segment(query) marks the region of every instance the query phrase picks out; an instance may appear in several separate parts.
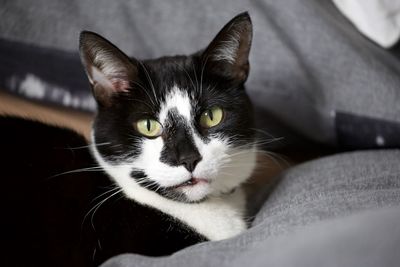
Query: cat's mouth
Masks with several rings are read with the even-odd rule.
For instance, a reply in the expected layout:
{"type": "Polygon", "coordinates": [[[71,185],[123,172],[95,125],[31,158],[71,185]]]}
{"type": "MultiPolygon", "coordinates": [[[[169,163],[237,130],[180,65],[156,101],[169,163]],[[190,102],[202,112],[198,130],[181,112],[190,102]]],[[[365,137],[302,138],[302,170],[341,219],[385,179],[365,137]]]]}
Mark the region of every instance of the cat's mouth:
{"type": "Polygon", "coordinates": [[[193,177],[188,180],[182,183],[172,187],[176,189],[180,188],[189,187],[190,187],[194,186],[198,184],[208,184],[211,182],[207,179],[201,178],[197,178],[193,177]]]}
{"type": "Polygon", "coordinates": [[[166,195],[175,200],[190,203],[199,202],[207,198],[207,197],[211,191],[211,180],[204,178],[191,177],[191,178],[181,183],[167,188],[170,190],[166,190],[167,194],[166,195]]]}

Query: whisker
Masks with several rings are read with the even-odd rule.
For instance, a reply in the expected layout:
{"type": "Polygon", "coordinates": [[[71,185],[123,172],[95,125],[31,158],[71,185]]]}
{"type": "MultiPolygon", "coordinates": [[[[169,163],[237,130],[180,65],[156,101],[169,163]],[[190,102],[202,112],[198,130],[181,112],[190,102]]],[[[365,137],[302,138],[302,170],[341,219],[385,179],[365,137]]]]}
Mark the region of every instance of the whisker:
{"type": "MultiPolygon", "coordinates": [[[[93,145],[91,144],[88,145],[75,147],[71,147],[59,148],[62,149],[66,149],[73,150],[82,149],[89,148],[93,145]]],[[[95,144],[96,147],[101,146],[103,146],[111,144],[111,142],[105,142],[103,143],[95,144]]]]}
{"type": "Polygon", "coordinates": [[[103,196],[107,194],[117,190],[120,189],[122,189],[117,186],[118,185],[112,185],[115,186],[111,189],[105,192],[94,198],[91,202],[92,203],[103,196]]]}
{"type": "Polygon", "coordinates": [[[143,68],[144,71],[147,79],[151,86],[152,91],[154,96],[155,101],[158,102],[158,99],[156,95],[155,88],[148,71],[146,67],[143,63],[139,61],[139,62],[143,68]]]}
{"type": "Polygon", "coordinates": [[[203,78],[204,70],[208,60],[209,56],[207,56],[204,61],[202,65],[201,75],[200,78],[200,95],[202,98],[203,94],[203,78]]]}
{"type": "Polygon", "coordinates": [[[266,151],[261,151],[263,152],[259,152],[262,154],[268,156],[272,158],[276,158],[284,162],[286,166],[286,167],[290,167],[291,166],[290,162],[283,157],[283,156],[278,154],[274,152],[266,151]]]}
{"type": "Polygon", "coordinates": [[[258,128],[250,128],[250,129],[259,133],[261,133],[269,137],[275,138],[273,135],[266,131],[258,128]]]}
{"type": "MultiPolygon", "coordinates": [[[[140,83],[136,81],[132,81],[134,85],[137,85],[140,89],[144,90],[143,91],[147,96],[151,103],[151,104],[155,106],[155,104],[153,100],[152,99],[152,98],[148,92],[148,90],[140,83]]],[[[151,106],[150,108],[152,109],[151,106]]],[[[132,98],[131,100],[133,100],[132,98]]]]}
{"type": "Polygon", "coordinates": [[[194,89],[195,89],[197,88],[189,74],[184,67],[180,66],[176,61],[175,64],[180,70],[183,70],[189,79],[194,89]]]}
{"type": "Polygon", "coordinates": [[[104,169],[100,166],[96,166],[94,167],[82,168],[68,171],[64,172],[51,176],[47,178],[49,180],[54,178],[60,176],[68,174],[83,172],[100,171],[101,171],[104,169]]]}
{"type": "Polygon", "coordinates": [[[109,196],[92,207],[86,214],[83,219],[82,224],[82,228],[86,219],[93,210],[93,212],[91,218],[91,224],[94,230],[95,230],[94,222],[93,221],[94,215],[96,212],[100,207],[102,205],[108,200],[114,196],[122,192],[123,189],[119,189],[119,190],[113,193],[109,196]]]}
{"type": "Polygon", "coordinates": [[[199,94],[199,98],[201,96],[200,93],[199,88],[200,90],[199,83],[197,75],[195,66],[193,61],[192,60],[192,64],[193,72],[195,77],[196,83],[196,88],[195,86],[197,93],[199,94]]]}
{"type": "MultiPolygon", "coordinates": [[[[138,99],[132,98],[127,98],[127,100],[136,102],[141,103],[145,105],[154,113],[155,113],[155,111],[152,106],[147,103],[144,101],[138,99]]],[[[145,91],[153,105],[155,105],[148,94],[147,91],[145,91]]]]}

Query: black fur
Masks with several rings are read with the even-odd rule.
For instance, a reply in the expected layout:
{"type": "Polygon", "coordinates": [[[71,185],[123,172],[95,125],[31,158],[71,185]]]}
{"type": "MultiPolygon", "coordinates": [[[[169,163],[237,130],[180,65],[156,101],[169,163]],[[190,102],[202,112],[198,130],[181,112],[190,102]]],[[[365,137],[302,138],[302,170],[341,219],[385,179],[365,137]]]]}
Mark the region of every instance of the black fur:
{"type": "Polygon", "coordinates": [[[96,205],[117,191],[103,194],[116,186],[100,171],[67,172],[97,166],[86,147],[87,143],[83,137],[71,131],[17,118],[0,118],[1,137],[0,142],[1,151],[0,155],[2,187],[1,198],[1,246],[3,250],[2,266],[96,266],[112,256],[128,252],[154,256],[166,255],[185,247],[206,240],[204,238],[180,222],[156,210],[138,204],[123,197],[122,193],[118,193],[93,210],[96,205]]]}

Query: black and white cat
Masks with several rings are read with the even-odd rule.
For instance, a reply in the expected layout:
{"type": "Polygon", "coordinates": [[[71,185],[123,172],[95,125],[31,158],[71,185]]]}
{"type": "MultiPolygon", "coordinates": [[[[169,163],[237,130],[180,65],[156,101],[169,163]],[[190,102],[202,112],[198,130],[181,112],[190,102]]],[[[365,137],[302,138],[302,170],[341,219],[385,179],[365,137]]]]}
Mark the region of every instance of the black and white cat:
{"type": "Polygon", "coordinates": [[[98,104],[98,112],[93,125],[91,153],[84,138],[69,130],[15,118],[0,118],[2,179],[1,208],[2,213],[1,228],[3,253],[2,262],[7,266],[96,266],[111,257],[123,253],[136,253],[155,256],[167,255],[190,245],[209,240],[219,240],[235,236],[246,229],[245,214],[245,197],[240,185],[248,179],[255,166],[256,151],[254,145],[254,137],[252,108],[243,86],[249,71],[248,59],[252,35],[252,24],[246,12],[231,20],[218,34],[206,49],[190,56],[177,56],[141,61],[130,58],[109,42],[95,33],[83,32],[80,39],[81,58],[98,104]]]}
{"type": "Polygon", "coordinates": [[[126,196],[140,203],[157,209],[185,223],[210,240],[218,240],[231,237],[243,231],[247,227],[244,218],[244,196],[239,187],[251,174],[255,165],[256,154],[253,145],[254,130],[251,105],[243,87],[249,71],[248,57],[252,38],[252,26],[248,14],[244,13],[237,16],[225,26],[205,50],[190,56],[176,56],[141,61],[128,57],[112,44],[95,33],[83,32],[80,39],[80,48],[81,58],[98,104],[98,113],[93,126],[92,151],[99,164],[122,189],[126,196]],[[99,147],[95,144],[107,144],[99,147]]]}

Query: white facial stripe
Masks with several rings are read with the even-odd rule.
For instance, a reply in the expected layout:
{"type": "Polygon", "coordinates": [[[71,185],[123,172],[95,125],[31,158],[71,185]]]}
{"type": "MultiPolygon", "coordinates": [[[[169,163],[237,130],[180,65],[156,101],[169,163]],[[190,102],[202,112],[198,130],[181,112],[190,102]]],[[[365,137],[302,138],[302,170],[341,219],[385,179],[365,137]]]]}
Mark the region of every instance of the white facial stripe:
{"type": "Polygon", "coordinates": [[[168,94],[164,103],[162,104],[159,115],[159,122],[163,125],[165,121],[169,110],[175,108],[181,116],[182,115],[189,123],[192,119],[191,113],[192,107],[189,97],[187,93],[180,89],[176,86],[174,86],[171,90],[169,94],[168,94]]]}

